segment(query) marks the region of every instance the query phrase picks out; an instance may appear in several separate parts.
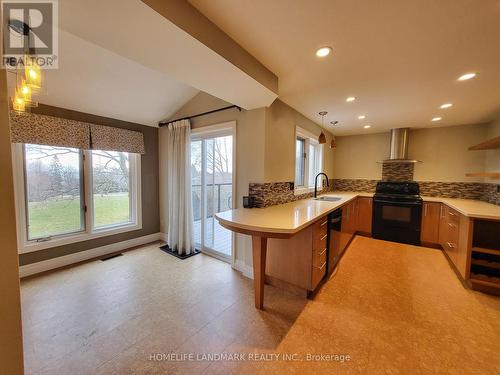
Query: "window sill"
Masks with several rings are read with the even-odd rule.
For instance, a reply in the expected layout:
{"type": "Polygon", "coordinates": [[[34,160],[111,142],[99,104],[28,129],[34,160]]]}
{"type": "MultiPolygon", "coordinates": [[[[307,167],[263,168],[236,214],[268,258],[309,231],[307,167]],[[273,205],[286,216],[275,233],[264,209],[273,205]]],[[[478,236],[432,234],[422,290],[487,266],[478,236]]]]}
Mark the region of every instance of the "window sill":
{"type": "Polygon", "coordinates": [[[19,244],[19,249],[18,253],[21,254],[33,252],[51,248],[76,243],[113,235],[142,229],[142,224],[132,223],[134,224],[128,224],[98,229],[91,233],[86,232],[76,233],[60,236],[53,239],[41,242],[29,241],[19,244]]]}
{"type": "MultiPolygon", "coordinates": [[[[299,187],[294,189],[294,194],[295,196],[305,194],[314,192],[314,187],[299,187]]],[[[324,189],[318,189],[317,192],[319,193],[324,189]]]]}

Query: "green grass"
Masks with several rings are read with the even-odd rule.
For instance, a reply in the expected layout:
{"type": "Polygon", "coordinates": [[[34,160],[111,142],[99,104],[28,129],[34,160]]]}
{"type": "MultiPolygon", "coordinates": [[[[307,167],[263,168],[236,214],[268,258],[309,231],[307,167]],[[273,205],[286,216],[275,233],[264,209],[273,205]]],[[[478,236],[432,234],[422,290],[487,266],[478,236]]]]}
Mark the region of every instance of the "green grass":
{"type": "MultiPolygon", "coordinates": [[[[83,219],[80,215],[80,202],[78,198],[70,199],[53,200],[42,202],[29,202],[29,228],[30,238],[38,238],[56,234],[75,232],[83,229],[83,219]]],[[[96,227],[127,222],[129,221],[129,201],[127,195],[106,195],[108,196],[94,195],[94,222],[96,227]]]]}

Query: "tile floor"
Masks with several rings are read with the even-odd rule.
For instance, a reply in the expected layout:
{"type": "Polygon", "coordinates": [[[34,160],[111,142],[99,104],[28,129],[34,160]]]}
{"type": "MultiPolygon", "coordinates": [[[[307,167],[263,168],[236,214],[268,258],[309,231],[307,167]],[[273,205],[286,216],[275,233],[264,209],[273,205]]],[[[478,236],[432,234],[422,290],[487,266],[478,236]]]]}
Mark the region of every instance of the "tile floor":
{"type": "Polygon", "coordinates": [[[23,281],[22,289],[26,374],[298,374],[315,373],[368,374],[500,374],[500,298],[464,289],[440,251],[356,237],[342,260],[337,272],[322,289],[313,301],[308,301],[266,285],[265,312],[253,308],[252,282],[220,261],[201,255],[181,261],[158,250],[156,245],[143,247],[106,262],[97,261],[23,281]],[[218,353],[241,354],[247,361],[154,361],[149,358],[152,353],[177,354],[218,353]],[[307,354],[349,356],[349,360],[321,360],[307,361],[307,354]],[[280,355],[279,361],[249,360],[251,355],[280,355]],[[283,361],[285,353],[296,356],[283,361]]]}

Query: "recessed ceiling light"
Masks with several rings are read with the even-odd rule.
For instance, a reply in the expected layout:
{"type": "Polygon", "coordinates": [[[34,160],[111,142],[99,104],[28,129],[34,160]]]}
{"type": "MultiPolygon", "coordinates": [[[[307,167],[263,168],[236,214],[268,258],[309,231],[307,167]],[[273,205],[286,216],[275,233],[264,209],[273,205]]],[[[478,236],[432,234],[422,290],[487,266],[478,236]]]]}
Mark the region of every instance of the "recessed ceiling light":
{"type": "Polygon", "coordinates": [[[330,47],[321,47],[323,48],[319,48],[316,52],[316,56],[319,57],[325,57],[329,55],[332,51],[332,48],[330,47]]]}
{"type": "Polygon", "coordinates": [[[430,121],[436,122],[441,120],[443,118],[439,117],[435,117],[430,121]]]}
{"type": "Polygon", "coordinates": [[[356,98],[352,96],[346,98],[346,102],[352,102],[356,100],[356,98]]]}
{"type": "Polygon", "coordinates": [[[362,115],[358,116],[358,120],[359,118],[361,120],[366,118],[366,116],[365,115],[362,115]]]}
{"type": "Polygon", "coordinates": [[[366,129],[371,128],[371,125],[364,125],[363,127],[366,129]]]}
{"type": "Polygon", "coordinates": [[[461,75],[458,79],[458,81],[462,81],[469,80],[475,77],[476,77],[477,73],[472,72],[461,75]]]}
{"type": "Polygon", "coordinates": [[[451,107],[454,105],[451,103],[447,103],[443,104],[439,107],[442,109],[446,109],[451,107]]]}

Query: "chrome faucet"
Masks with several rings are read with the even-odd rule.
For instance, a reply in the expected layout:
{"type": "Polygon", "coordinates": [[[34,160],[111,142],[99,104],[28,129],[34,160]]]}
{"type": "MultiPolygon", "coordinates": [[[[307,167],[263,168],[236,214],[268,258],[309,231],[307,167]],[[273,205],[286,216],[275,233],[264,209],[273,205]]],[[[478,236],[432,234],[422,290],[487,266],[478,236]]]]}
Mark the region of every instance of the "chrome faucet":
{"type": "Polygon", "coordinates": [[[329,181],[328,177],[325,173],[321,172],[322,173],[318,173],[315,178],[314,193],[314,198],[318,197],[317,196],[317,180],[320,175],[324,175],[326,179],[327,187],[329,187],[329,181]]]}

